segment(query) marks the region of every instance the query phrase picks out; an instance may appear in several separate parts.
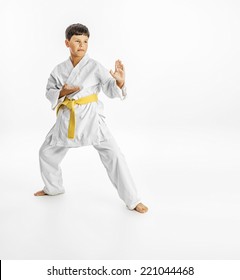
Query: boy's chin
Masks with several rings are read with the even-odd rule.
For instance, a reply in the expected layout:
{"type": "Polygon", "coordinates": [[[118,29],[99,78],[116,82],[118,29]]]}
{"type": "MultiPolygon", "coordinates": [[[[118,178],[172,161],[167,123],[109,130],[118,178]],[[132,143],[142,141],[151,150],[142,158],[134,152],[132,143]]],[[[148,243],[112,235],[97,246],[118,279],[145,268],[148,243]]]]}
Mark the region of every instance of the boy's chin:
{"type": "Polygon", "coordinates": [[[76,56],[79,57],[79,58],[84,56],[86,52],[78,52],[76,56]]]}

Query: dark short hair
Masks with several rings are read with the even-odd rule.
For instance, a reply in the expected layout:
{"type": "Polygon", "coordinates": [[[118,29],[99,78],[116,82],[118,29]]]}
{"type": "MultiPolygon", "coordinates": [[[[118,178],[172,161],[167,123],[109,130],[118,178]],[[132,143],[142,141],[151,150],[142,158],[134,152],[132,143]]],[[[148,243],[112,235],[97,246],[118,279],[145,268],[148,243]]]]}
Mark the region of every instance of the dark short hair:
{"type": "Polygon", "coordinates": [[[66,31],[65,32],[65,36],[67,40],[70,40],[73,35],[87,35],[85,36],[90,37],[90,33],[87,27],[79,23],[75,24],[73,24],[67,27],[66,31]]]}

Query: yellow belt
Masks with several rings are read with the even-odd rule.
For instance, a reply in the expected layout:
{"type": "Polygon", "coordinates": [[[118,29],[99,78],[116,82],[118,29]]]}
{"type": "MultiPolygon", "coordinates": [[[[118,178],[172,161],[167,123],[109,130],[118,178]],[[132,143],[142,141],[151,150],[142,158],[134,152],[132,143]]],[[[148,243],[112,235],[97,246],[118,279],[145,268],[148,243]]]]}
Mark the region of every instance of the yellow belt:
{"type": "Polygon", "coordinates": [[[69,138],[73,139],[75,135],[75,123],[76,119],[75,114],[75,105],[81,105],[93,102],[97,102],[98,98],[97,94],[93,94],[76,100],[71,100],[67,98],[61,103],[57,106],[56,114],[57,113],[58,115],[59,110],[62,106],[66,106],[70,111],[70,118],[68,130],[68,138],[69,138]]]}

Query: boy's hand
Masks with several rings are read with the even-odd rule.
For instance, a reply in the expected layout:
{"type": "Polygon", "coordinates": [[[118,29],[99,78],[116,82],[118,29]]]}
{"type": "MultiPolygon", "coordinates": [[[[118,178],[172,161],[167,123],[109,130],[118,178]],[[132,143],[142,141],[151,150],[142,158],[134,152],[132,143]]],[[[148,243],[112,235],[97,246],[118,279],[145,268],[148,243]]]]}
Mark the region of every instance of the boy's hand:
{"type": "Polygon", "coordinates": [[[63,85],[65,86],[63,86],[61,91],[60,92],[59,98],[60,98],[67,95],[71,94],[80,90],[80,87],[75,87],[65,84],[63,85]]]}
{"type": "Polygon", "coordinates": [[[110,72],[110,73],[114,79],[115,79],[118,86],[118,87],[122,88],[125,82],[125,73],[124,66],[120,60],[117,60],[115,63],[115,71],[114,73],[111,69],[110,72]]]}

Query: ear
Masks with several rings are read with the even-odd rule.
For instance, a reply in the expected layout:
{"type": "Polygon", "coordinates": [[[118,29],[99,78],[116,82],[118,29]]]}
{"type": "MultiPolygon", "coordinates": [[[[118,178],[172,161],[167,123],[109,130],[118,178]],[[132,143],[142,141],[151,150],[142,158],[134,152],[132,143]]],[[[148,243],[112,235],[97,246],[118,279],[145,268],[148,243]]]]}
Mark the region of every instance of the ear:
{"type": "Polygon", "coordinates": [[[66,39],[65,42],[65,44],[68,48],[69,46],[69,42],[70,44],[69,40],[66,39]]]}

